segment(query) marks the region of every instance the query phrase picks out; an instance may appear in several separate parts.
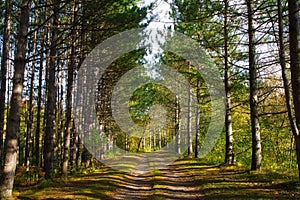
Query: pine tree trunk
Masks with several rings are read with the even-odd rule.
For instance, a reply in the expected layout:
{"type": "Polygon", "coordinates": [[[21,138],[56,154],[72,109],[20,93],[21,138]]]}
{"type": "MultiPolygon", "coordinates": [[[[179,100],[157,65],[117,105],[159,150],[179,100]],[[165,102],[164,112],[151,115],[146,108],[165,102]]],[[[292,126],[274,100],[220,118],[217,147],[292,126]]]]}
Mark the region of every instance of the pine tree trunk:
{"type": "MultiPolygon", "coordinates": [[[[27,119],[26,138],[27,138],[25,154],[25,164],[27,168],[27,172],[29,169],[29,167],[31,163],[32,158],[33,146],[33,132],[32,128],[34,112],[33,111],[34,90],[35,70],[35,64],[37,63],[32,63],[31,76],[30,80],[29,97],[29,106],[27,114],[27,119]]],[[[37,44],[37,33],[35,32],[33,40],[34,40],[33,54],[36,54],[37,44]]]]}
{"type": "Polygon", "coordinates": [[[156,146],[156,130],[154,129],[152,129],[151,132],[153,136],[153,149],[155,152],[157,147],[156,146]]]}
{"type": "Polygon", "coordinates": [[[161,149],[162,147],[162,137],[161,130],[159,127],[158,132],[158,148],[161,149]]]}
{"type": "MultiPolygon", "coordinates": [[[[76,156],[76,164],[77,168],[81,168],[82,164],[82,157],[83,145],[80,139],[80,137],[78,137],[78,148],[76,156]]],[[[76,130],[77,129],[73,130],[76,131],[76,130]]],[[[78,136],[78,131],[77,134],[78,136]]]]}
{"type": "Polygon", "coordinates": [[[18,40],[17,47],[17,51],[15,57],[14,69],[13,86],[13,92],[11,97],[10,108],[7,131],[5,142],[5,160],[1,188],[1,197],[8,198],[12,196],[12,192],[13,188],[15,172],[17,163],[18,149],[19,130],[20,120],[20,111],[22,104],[22,95],[24,75],[26,60],[27,38],[28,37],[29,17],[31,4],[31,0],[23,0],[21,5],[21,9],[19,29],[17,40],[18,40]]]}
{"type": "Polygon", "coordinates": [[[284,46],[283,23],[282,9],[281,2],[280,0],[277,0],[278,16],[278,22],[279,42],[279,50],[280,62],[282,73],[282,77],[284,86],[285,96],[286,105],[288,113],[289,120],[291,129],[294,136],[298,135],[299,133],[296,123],[295,118],[293,114],[292,106],[291,95],[290,89],[289,82],[286,69],[286,59],[284,46]]]}
{"type": "Polygon", "coordinates": [[[225,70],[224,80],[225,84],[226,104],[225,125],[226,139],[225,160],[225,164],[234,164],[234,160],[233,141],[232,118],[231,111],[231,98],[230,73],[229,58],[229,54],[228,52],[229,48],[228,27],[228,0],[224,0],[225,7],[224,10],[224,44],[225,60],[224,64],[225,70]]]}
{"type": "MultiPolygon", "coordinates": [[[[45,165],[44,167],[45,161],[45,148],[46,130],[46,124],[48,116],[47,117],[48,109],[48,101],[47,103],[48,94],[49,86],[48,88],[49,72],[50,67],[49,69],[51,59],[46,59],[45,76],[45,97],[46,101],[44,103],[44,108],[43,125],[44,123],[43,132],[43,139],[41,140],[42,144],[41,145],[40,162],[41,168],[42,166],[45,172],[45,165]]],[[[46,34],[45,43],[50,44],[51,44],[51,33],[50,28],[48,28],[46,34]]],[[[45,52],[46,58],[50,57],[49,52],[49,48],[47,48],[45,52]]],[[[49,22],[48,26],[50,26],[51,23],[49,22]]]]}
{"type": "Polygon", "coordinates": [[[76,165],[77,166],[78,166],[77,163],[77,157],[79,149],[79,139],[78,132],[76,130],[75,124],[73,119],[71,120],[72,122],[72,128],[71,132],[73,137],[72,138],[71,160],[71,168],[72,172],[75,172],[77,169],[76,165]]]}
{"type": "MultiPolygon", "coordinates": [[[[299,4],[298,0],[288,0],[289,20],[289,27],[290,49],[290,55],[291,77],[293,96],[294,108],[296,120],[296,124],[299,131],[300,125],[300,29],[299,8],[299,4]]],[[[296,147],[297,162],[298,164],[299,180],[300,178],[300,136],[298,131],[297,135],[294,135],[295,139],[296,147]]]]}
{"type": "Polygon", "coordinates": [[[149,148],[151,152],[152,149],[152,132],[149,132],[149,148]]]}
{"type": "Polygon", "coordinates": [[[193,145],[192,128],[192,108],[191,110],[192,102],[192,88],[189,84],[189,88],[188,95],[189,95],[188,100],[188,108],[187,123],[188,139],[187,137],[188,141],[188,156],[191,157],[193,156],[193,145]]]}
{"type": "Polygon", "coordinates": [[[196,126],[196,136],[195,141],[196,139],[195,146],[195,158],[199,158],[200,156],[199,151],[200,153],[200,106],[199,108],[200,104],[200,81],[201,80],[197,79],[197,85],[196,94],[197,102],[196,113],[196,117],[195,121],[196,125],[195,128],[196,126]]]}
{"type": "Polygon", "coordinates": [[[12,5],[11,0],[6,0],[5,2],[5,6],[6,10],[5,13],[5,17],[3,37],[2,56],[1,62],[1,66],[0,81],[1,79],[0,86],[0,168],[2,168],[3,154],[4,125],[4,121],[6,96],[7,67],[8,63],[10,48],[10,43],[9,39],[11,34],[11,13],[12,5]]]}
{"type": "Polygon", "coordinates": [[[175,125],[175,129],[176,145],[176,152],[179,154],[181,154],[181,142],[180,125],[180,118],[179,120],[180,114],[180,108],[178,100],[178,98],[175,104],[175,120],[174,118],[175,125]]]}
{"type": "Polygon", "coordinates": [[[59,2],[55,1],[54,2],[53,27],[51,39],[50,55],[50,59],[48,71],[48,78],[47,82],[48,92],[47,96],[46,121],[45,129],[44,150],[44,161],[45,179],[52,179],[54,174],[54,162],[55,130],[55,118],[56,96],[55,74],[56,62],[55,64],[56,59],[58,38],[58,20],[59,2]]]}
{"type": "Polygon", "coordinates": [[[253,0],[247,0],[248,20],[248,25],[249,47],[249,64],[250,86],[250,107],[251,119],[252,141],[252,157],[251,170],[261,170],[261,162],[262,158],[261,151],[260,126],[259,122],[258,109],[258,95],[257,80],[258,76],[257,71],[257,66],[255,56],[255,29],[253,25],[253,19],[254,15],[253,6],[253,0]]]}
{"type": "MultiPolygon", "coordinates": [[[[43,79],[43,75],[44,63],[42,62],[40,62],[38,76],[39,77],[38,82],[38,87],[37,106],[37,114],[36,118],[37,120],[36,124],[35,137],[35,145],[34,143],[35,148],[34,152],[35,156],[35,164],[37,167],[41,165],[41,161],[40,156],[41,156],[40,151],[40,140],[41,124],[42,114],[41,116],[42,104],[42,91],[43,79]]],[[[42,34],[41,43],[41,51],[44,51],[44,46],[45,48],[44,41],[45,43],[44,35],[45,37],[44,33],[39,33],[42,34]]],[[[40,56],[40,61],[45,61],[44,60],[44,53],[41,53],[40,56]]]]}
{"type": "Polygon", "coordinates": [[[32,156],[32,132],[33,114],[33,104],[34,82],[34,72],[35,68],[33,63],[32,68],[32,74],[30,82],[29,91],[29,108],[28,108],[26,124],[27,124],[26,131],[26,135],[25,154],[25,161],[24,163],[27,168],[28,171],[29,169],[29,168],[32,156]]]}
{"type": "Polygon", "coordinates": [[[66,111],[66,122],[65,126],[64,143],[63,165],[62,171],[63,175],[67,175],[68,171],[68,167],[70,148],[70,142],[72,133],[72,129],[73,131],[73,138],[72,155],[71,154],[72,162],[72,166],[73,170],[76,163],[76,152],[75,150],[77,149],[78,137],[75,130],[74,131],[73,129],[72,114],[72,98],[73,94],[74,74],[74,69],[76,65],[75,60],[76,37],[76,32],[74,31],[77,21],[78,2],[76,1],[73,7],[73,27],[71,32],[72,36],[71,42],[70,45],[71,49],[70,54],[70,59],[68,67],[67,93],[66,106],[67,110],[66,111]]]}
{"type": "MultiPolygon", "coordinates": [[[[37,111],[37,120],[36,124],[35,141],[35,164],[36,166],[40,166],[40,139],[41,121],[41,110],[42,92],[43,68],[43,62],[40,62],[39,71],[39,78],[38,82],[39,86],[38,88],[37,111]]],[[[43,52],[40,57],[41,60],[43,60],[43,52]]],[[[43,41],[42,43],[42,49],[41,47],[42,51],[44,48],[43,41]]]]}
{"type": "Polygon", "coordinates": [[[71,44],[71,49],[72,47],[71,54],[71,58],[70,62],[68,66],[68,71],[67,90],[67,94],[66,109],[67,107],[66,114],[66,122],[65,126],[64,143],[63,163],[62,171],[63,175],[67,175],[68,171],[69,156],[70,148],[70,139],[72,128],[72,94],[73,88],[74,72],[73,68],[75,65],[74,55],[75,49],[74,44],[71,44]]]}
{"type": "Polygon", "coordinates": [[[63,111],[64,91],[64,72],[65,68],[64,66],[64,62],[62,62],[57,66],[60,66],[60,68],[56,74],[57,79],[57,100],[56,113],[57,117],[56,117],[57,137],[57,142],[56,140],[57,149],[56,160],[57,162],[55,167],[59,169],[62,165],[63,161],[63,140],[64,134],[63,111]]]}

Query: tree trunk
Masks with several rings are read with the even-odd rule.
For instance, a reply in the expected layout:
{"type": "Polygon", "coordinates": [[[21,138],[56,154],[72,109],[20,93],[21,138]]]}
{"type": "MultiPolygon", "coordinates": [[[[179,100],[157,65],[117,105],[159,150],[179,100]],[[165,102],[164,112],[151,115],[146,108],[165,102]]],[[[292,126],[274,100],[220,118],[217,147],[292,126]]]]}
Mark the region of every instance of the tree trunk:
{"type": "Polygon", "coordinates": [[[58,19],[59,3],[58,1],[54,1],[53,27],[51,39],[50,55],[50,59],[48,71],[48,78],[47,82],[48,92],[47,96],[46,121],[45,131],[44,148],[44,161],[45,179],[52,179],[54,174],[54,158],[55,134],[55,115],[56,95],[55,74],[56,62],[55,64],[56,59],[58,39],[58,19]]]}
{"type": "MultiPolygon", "coordinates": [[[[39,85],[38,89],[37,112],[36,132],[35,133],[35,164],[36,166],[40,166],[40,138],[41,120],[41,110],[42,92],[42,84],[43,66],[43,62],[40,62],[39,71],[39,79],[38,81],[39,85]]],[[[40,59],[43,60],[43,53],[41,53],[40,59]]],[[[42,48],[40,49],[44,49],[44,46],[42,41],[42,48]]]]}
{"type": "MultiPolygon", "coordinates": [[[[46,130],[46,123],[48,116],[47,117],[48,110],[47,112],[48,107],[48,103],[46,99],[45,103],[44,108],[43,125],[44,123],[43,132],[43,137],[41,141],[42,142],[41,146],[40,161],[41,168],[42,166],[45,172],[45,165],[44,167],[45,161],[45,148],[46,130]]],[[[49,98],[48,97],[48,93],[49,87],[48,88],[49,73],[49,69],[50,63],[49,59],[46,59],[46,66],[48,67],[45,67],[45,81],[45,99],[49,98]]],[[[46,43],[50,44],[51,42],[51,31],[48,30],[50,29],[46,29],[47,31],[45,35],[46,37],[45,39],[46,43]]],[[[46,58],[49,57],[49,50],[47,47],[45,52],[46,58]]],[[[49,25],[50,27],[50,22],[49,25]]]]}
{"type": "MultiPolygon", "coordinates": [[[[296,120],[296,124],[299,131],[300,125],[300,31],[299,8],[299,4],[298,0],[288,0],[289,22],[289,27],[290,49],[290,55],[291,77],[293,96],[294,108],[296,120]]],[[[297,160],[298,166],[299,178],[300,180],[300,137],[299,132],[293,137],[295,137],[296,149],[297,160]]]]}
{"type": "Polygon", "coordinates": [[[291,94],[290,90],[289,81],[287,76],[286,65],[286,60],[284,43],[283,38],[284,38],[283,31],[283,21],[282,10],[281,1],[279,0],[277,0],[278,16],[278,21],[279,41],[279,50],[280,62],[282,73],[282,77],[284,86],[285,96],[286,106],[287,108],[290,125],[293,135],[295,136],[299,134],[298,130],[293,113],[292,108],[291,94]]]}
{"type": "MultiPolygon", "coordinates": [[[[38,87],[37,106],[37,114],[36,119],[37,117],[35,136],[35,164],[37,167],[40,166],[41,162],[40,155],[40,141],[41,123],[41,118],[42,100],[42,93],[43,77],[43,73],[44,63],[42,62],[40,62],[38,76],[39,78],[38,83],[38,87]]],[[[41,50],[44,51],[44,36],[41,32],[42,36],[41,43],[41,50]]],[[[41,53],[40,56],[40,60],[43,61],[44,61],[44,53],[41,53]]],[[[43,17],[44,19],[44,16],[43,17]]]]}
{"type": "Polygon", "coordinates": [[[192,88],[189,84],[189,88],[188,95],[189,95],[188,100],[188,108],[187,123],[188,139],[188,156],[191,157],[193,156],[193,144],[192,129],[191,131],[192,125],[192,107],[191,109],[192,103],[192,88]]]}
{"type": "Polygon", "coordinates": [[[225,7],[224,10],[224,49],[225,55],[224,65],[225,69],[224,80],[225,84],[226,104],[225,125],[226,140],[225,159],[225,164],[234,164],[234,160],[233,139],[232,121],[231,108],[231,86],[230,75],[229,56],[229,52],[228,54],[229,48],[228,27],[228,0],[224,0],[225,7]]]}
{"type": "Polygon", "coordinates": [[[181,154],[181,142],[180,125],[180,107],[178,99],[177,98],[175,105],[175,129],[176,145],[176,152],[179,154],[181,154]]]}
{"type": "Polygon", "coordinates": [[[66,114],[66,122],[65,126],[64,143],[63,163],[62,171],[64,175],[67,175],[68,169],[69,156],[70,148],[70,139],[72,128],[72,95],[73,87],[74,71],[73,69],[75,65],[74,55],[75,49],[74,44],[71,44],[71,49],[72,47],[71,54],[71,58],[70,62],[68,66],[68,71],[67,90],[67,94],[66,109],[67,107],[66,114]]]}
{"type": "Polygon", "coordinates": [[[26,129],[26,134],[25,153],[24,163],[27,168],[28,171],[29,169],[29,168],[32,156],[32,132],[33,114],[33,104],[34,82],[34,64],[32,64],[32,72],[33,74],[30,79],[29,94],[29,107],[25,110],[28,110],[27,114],[27,118],[26,123],[27,124],[26,129]]]}
{"type": "MultiPolygon", "coordinates": [[[[82,162],[82,157],[83,145],[81,141],[80,137],[78,137],[78,148],[76,156],[76,164],[77,168],[81,168],[82,162]]],[[[76,130],[77,129],[73,130],[76,131],[76,130]]],[[[78,136],[78,133],[77,134],[78,136]]]]}
{"type": "Polygon", "coordinates": [[[10,110],[8,120],[7,132],[5,142],[5,160],[1,188],[1,197],[6,198],[12,197],[12,193],[14,181],[14,177],[17,163],[18,147],[19,132],[20,118],[20,109],[22,105],[22,95],[24,75],[26,60],[27,38],[28,37],[29,17],[31,4],[31,0],[23,0],[21,5],[21,9],[19,29],[17,40],[18,40],[17,47],[17,51],[15,56],[13,84],[13,92],[11,98],[10,106],[10,110]]]}
{"type": "Polygon", "coordinates": [[[258,93],[257,80],[258,76],[257,71],[257,66],[255,56],[255,29],[253,25],[253,19],[254,15],[253,6],[253,0],[247,0],[248,19],[249,53],[249,64],[250,86],[250,107],[251,119],[252,141],[252,157],[251,170],[261,170],[261,162],[262,158],[261,151],[260,126],[259,122],[258,109],[258,93]]]}
{"type": "MultiPolygon", "coordinates": [[[[25,164],[27,168],[27,172],[29,169],[29,167],[31,163],[32,158],[33,146],[33,132],[32,128],[34,112],[33,111],[34,90],[35,68],[35,64],[37,63],[32,63],[31,76],[30,80],[29,97],[29,106],[27,114],[27,120],[26,137],[27,139],[25,153],[25,164]]],[[[36,54],[37,44],[37,32],[35,32],[33,40],[34,40],[33,54],[36,54]]]]}
{"type": "Polygon", "coordinates": [[[158,148],[161,149],[162,147],[162,135],[160,127],[158,130],[158,148]]]}
{"type": "Polygon", "coordinates": [[[200,106],[199,108],[200,104],[200,81],[201,80],[197,79],[197,85],[196,94],[197,102],[196,113],[196,117],[195,121],[196,125],[195,128],[196,126],[196,136],[195,141],[196,139],[195,146],[195,158],[199,158],[201,156],[199,155],[200,149],[200,106]]]}
{"type": "Polygon", "coordinates": [[[77,163],[77,156],[79,149],[79,139],[78,132],[76,130],[75,123],[73,119],[71,120],[72,122],[72,128],[71,132],[72,134],[72,138],[71,155],[71,168],[72,172],[75,172],[77,169],[76,165],[77,166],[78,166],[77,163]]]}
{"type": "Polygon", "coordinates": [[[0,168],[2,168],[3,154],[4,124],[5,107],[6,89],[7,84],[6,86],[7,76],[6,78],[7,72],[7,68],[9,57],[10,47],[10,43],[9,39],[11,34],[11,13],[12,5],[11,0],[6,0],[5,3],[5,10],[6,8],[5,15],[4,29],[3,36],[3,42],[2,53],[1,66],[0,81],[1,79],[0,88],[0,168]]]}
{"type": "Polygon", "coordinates": [[[152,132],[150,130],[149,135],[149,148],[151,152],[152,150],[152,132]]]}
{"type": "MultiPolygon", "coordinates": [[[[76,65],[75,61],[76,35],[77,35],[75,31],[74,30],[76,25],[77,19],[78,6],[76,1],[73,7],[73,28],[71,32],[72,33],[72,37],[70,45],[71,49],[70,54],[70,59],[68,67],[67,91],[66,108],[67,108],[66,113],[66,122],[65,126],[64,143],[63,165],[62,171],[64,175],[67,175],[68,169],[69,156],[70,148],[70,139],[72,132],[73,123],[72,122],[72,100],[73,92],[74,74],[74,70],[76,65]]],[[[76,149],[77,149],[78,138],[76,134],[74,134],[73,141],[74,139],[72,149],[76,149]]],[[[74,167],[73,162],[75,165],[76,155],[76,151],[75,153],[74,150],[72,152],[73,163],[72,161],[72,167],[74,167]]]]}
{"type": "Polygon", "coordinates": [[[156,151],[156,147],[157,149],[156,144],[156,130],[154,130],[156,129],[152,130],[153,138],[153,150],[156,151]]]}
{"type": "Polygon", "coordinates": [[[61,62],[57,65],[61,67],[57,71],[56,76],[57,84],[56,82],[57,88],[57,95],[56,118],[56,122],[55,122],[57,130],[56,132],[57,134],[57,139],[56,143],[57,149],[56,160],[57,162],[55,168],[59,168],[62,166],[63,160],[63,139],[64,135],[63,110],[64,93],[64,89],[63,85],[65,80],[64,79],[64,72],[65,68],[64,66],[64,62],[61,62]]]}

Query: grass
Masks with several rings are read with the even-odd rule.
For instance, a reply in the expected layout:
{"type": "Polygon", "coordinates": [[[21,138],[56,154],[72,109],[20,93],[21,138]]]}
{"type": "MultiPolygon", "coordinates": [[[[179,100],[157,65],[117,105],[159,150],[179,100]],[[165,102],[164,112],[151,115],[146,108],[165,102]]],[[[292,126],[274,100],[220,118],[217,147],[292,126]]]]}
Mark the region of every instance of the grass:
{"type": "Polygon", "coordinates": [[[52,181],[44,181],[38,185],[33,187],[17,187],[14,194],[17,198],[22,199],[109,199],[113,194],[115,190],[117,185],[124,181],[124,174],[109,168],[103,166],[103,169],[94,171],[92,174],[84,175],[86,174],[76,175],[72,176],[67,179],[65,178],[57,178],[52,181]]]}
{"type": "Polygon", "coordinates": [[[52,181],[41,181],[37,186],[18,186],[14,192],[15,199],[113,199],[118,195],[120,199],[124,198],[131,199],[151,199],[155,200],[166,199],[300,199],[300,185],[298,181],[298,177],[296,173],[279,173],[272,171],[253,172],[244,167],[238,166],[221,166],[209,165],[195,159],[182,159],[177,161],[169,168],[154,171],[146,176],[139,176],[122,172],[103,166],[99,169],[89,174],[85,174],[73,175],[67,178],[57,178],[52,181]]]}
{"type": "Polygon", "coordinates": [[[190,176],[193,176],[196,184],[200,187],[205,196],[214,199],[287,199],[300,199],[300,186],[297,174],[295,173],[278,173],[271,171],[264,170],[260,172],[253,172],[246,168],[239,166],[207,166],[199,160],[183,160],[178,163],[180,167],[185,169],[190,176]]]}

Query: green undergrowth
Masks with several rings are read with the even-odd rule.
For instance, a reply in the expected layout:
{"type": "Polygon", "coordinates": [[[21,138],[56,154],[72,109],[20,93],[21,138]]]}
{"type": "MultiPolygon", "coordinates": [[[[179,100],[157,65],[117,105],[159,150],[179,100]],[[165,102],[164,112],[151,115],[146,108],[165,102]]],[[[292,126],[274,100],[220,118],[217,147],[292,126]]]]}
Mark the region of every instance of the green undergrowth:
{"type": "Polygon", "coordinates": [[[291,198],[300,199],[300,185],[297,173],[289,171],[284,172],[267,169],[263,169],[262,171],[252,171],[246,167],[235,165],[208,165],[199,159],[186,159],[177,162],[177,166],[182,169],[185,169],[189,175],[193,177],[195,182],[202,190],[205,196],[214,199],[278,199],[291,198]]]}

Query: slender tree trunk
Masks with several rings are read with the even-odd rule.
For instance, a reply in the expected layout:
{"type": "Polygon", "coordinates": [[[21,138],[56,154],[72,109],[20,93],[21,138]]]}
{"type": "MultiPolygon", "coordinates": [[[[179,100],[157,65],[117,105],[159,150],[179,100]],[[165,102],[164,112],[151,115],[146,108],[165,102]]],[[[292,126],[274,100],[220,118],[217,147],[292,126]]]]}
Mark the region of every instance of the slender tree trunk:
{"type": "Polygon", "coordinates": [[[279,50],[280,62],[282,73],[282,77],[284,86],[285,96],[286,105],[288,113],[289,120],[291,129],[294,136],[299,135],[299,132],[296,123],[295,118],[293,114],[292,107],[291,95],[288,77],[287,78],[286,64],[286,60],[284,43],[283,36],[284,38],[283,31],[283,23],[282,8],[281,1],[279,0],[277,0],[278,15],[278,19],[279,43],[279,50]]]}
{"type": "Polygon", "coordinates": [[[179,118],[180,116],[180,106],[177,98],[175,105],[175,129],[176,145],[176,152],[179,154],[181,154],[181,140],[180,127],[180,123],[181,123],[179,118]]]}
{"type": "Polygon", "coordinates": [[[149,148],[151,152],[152,149],[152,132],[150,130],[149,135],[149,148]]]}
{"type": "Polygon", "coordinates": [[[52,179],[54,174],[54,159],[55,149],[54,151],[55,143],[55,115],[56,95],[55,74],[56,65],[55,61],[56,61],[58,37],[58,20],[59,2],[55,0],[54,2],[53,27],[51,39],[50,56],[50,60],[49,64],[48,73],[47,87],[48,87],[46,115],[47,119],[46,120],[45,132],[44,147],[44,161],[45,179],[52,179]]]}
{"type": "MultiPolygon", "coordinates": [[[[81,141],[80,137],[78,137],[78,150],[76,156],[76,164],[77,168],[80,168],[82,164],[82,157],[83,145],[81,141]]],[[[75,127],[75,123],[73,120],[74,125],[75,127]]],[[[76,131],[76,130],[77,129],[73,130],[76,131]]],[[[77,134],[78,136],[78,133],[77,134]]]]}
{"type": "MultiPolygon", "coordinates": [[[[297,0],[288,0],[289,20],[289,27],[290,49],[290,53],[291,77],[293,96],[294,108],[296,120],[296,124],[299,131],[300,125],[300,32],[299,1],[297,0]]],[[[300,137],[299,132],[295,134],[294,134],[296,146],[296,151],[298,167],[299,177],[300,180],[300,137]]]]}
{"type": "Polygon", "coordinates": [[[249,64],[250,86],[250,105],[251,119],[252,141],[252,157],[251,170],[261,170],[261,163],[262,157],[261,153],[262,153],[261,147],[260,128],[258,110],[258,93],[257,80],[258,76],[257,71],[257,66],[255,56],[255,29],[253,25],[253,19],[254,15],[253,6],[253,0],[247,0],[248,19],[249,53],[249,64]]]}
{"type": "Polygon", "coordinates": [[[6,198],[12,197],[12,193],[14,181],[14,177],[16,168],[18,151],[19,126],[20,124],[20,109],[22,105],[22,95],[24,75],[26,60],[27,38],[29,23],[29,17],[31,4],[31,0],[23,0],[21,5],[21,9],[19,29],[17,40],[18,40],[17,47],[17,51],[15,56],[13,84],[13,92],[11,97],[10,108],[7,131],[5,142],[5,160],[1,188],[1,197],[6,198]]]}
{"type": "Polygon", "coordinates": [[[27,124],[26,131],[26,135],[25,154],[25,161],[24,163],[27,168],[28,171],[29,169],[29,168],[32,156],[32,132],[33,114],[33,104],[34,82],[34,72],[33,72],[35,69],[34,64],[32,64],[32,73],[33,73],[30,81],[29,92],[29,108],[28,108],[26,124],[27,124]]]}
{"type": "MultiPolygon", "coordinates": [[[[69,156],[70,148],[70,138],[72,130],[72,96],[73,88],[74,74],[74,70],[75,62],[74,57],[75,49],[74,45],[75,44],[71,44],[71,58],[70,62],[68,66],[68,71],[67,90],[67,95],[66,108],[67,106],[66,115],[65,133],[64,136],[64,147],[63,160],[63,164],[62,171],[64,175],[67,175],[68,171],[69,156]]],[[[75,41],[71,42],[73,43],[75,41]]]]}
{"type": "Polygon", "coordinates": [[[196,127],[195,125],[196,129],[196,136],[195,141],[196,139],[195,146],[195,158],[199,158],[201,156],[199,155],[200,149],[200,106],[199,108],[200,104],[200,81],[201,80],[197,79],[197,83],[196,96],[197,100],[196,115],[196,127]]]}
{"type": "Polygon", "coordinates": [[[63,111],[64,91],[63,85],[64,83],[64,72],[65,68],[64,66],[64,62],[59,62],[61,63],[57,65],[61,67],[59,68],[61,69],[57,70],[56,77],[59,77],[55,80],[57,80],[57,101],[56,112],[57,118],[56,116],[57,139],[56,143],[57,147],[57,151],[56,158],[57,162],[56,164],[56,168],[60,168],[62,166],[63,160],[63,140],[64,134],[63,111]]]}
{"type": "MultiPolygon", "coordinates": [[[[26,137],[27,139],[25,153],[25,164],[28,170],[31,163],[32,158],[33,146],[33,132],[32,128],[34,112],[33,111],[34,90],[35,70],[35,64],[37,63],[32,63],[31,76],[30,80],[29,97],[29,106],[27,114],[27,120],[26,137]]],[[[37,34],[35,31],[34,37],[34,41],[33,54],[37,53],[36,52],[37,46],[37,34]]]]}
{"type": "Polygon", "coordinates": [[[146,145],[146,135],[144,130],[143,135],[143,140],[142,147],[143,151],[145,151],[146,145]]]}
{"type": "Polygon", "coordinates": [[[156,151],[156,147],[157,149],[156,144],[156,130],[154,130],[156,129],[152,130],[153,138],[153,150],[156,151]]]}
{"type": "MultiPolygon", "coordinates": [[[[19,161],[18,165],[22,166],[26,166],[25,163],[26,148],[27,144],[27,126],[24,126],[24,132],[19,132],[21,133],[19,134],[24,136],[22,141],[22,137],[19,137],[19,143],[18,141],[19,147],[19,161]]],[[[26,112],[28,109],[28,102],[29,101],[25,100],[22,107],[26,109],[21,109],[20,121],[20,125],[22,124],[26,125],[27,123],[27,117],[28,113],[26,112]]],[[[28,89],[29,85],[27,82],[27,86],[26,84],[25,88],[28,89]]],[[[28,73],[27,75],[27,79],[29,79],[28,77],[28,73]]],[[[25,91],[28,92],[28,91],[29,90],[25,91]]]]}
{"type": "Polygon", "coordinates": [[[189,97],[188,98],[188,108],[187,123],[188,139],[187,137],[188,141],[188,156],[191,157],[193,156],[193,145],[192,128],[191,130],[192,126],[192,112],[191,108],[192,104],[192,89],[190,85],[189,84],[189,89],[188,93],[189,97]]]}
{"type": "Polygon", "coordinates": [[[71,168],[72,172],[75,172],[77,169],[76,165],[77,166],[78,166],[77,163],[77,154],[79,150],[79,139],[78,132],[76,130],[75,123],[73,119],[71,120],[72,122],[72,128],[71,132],[73,137],[72,138],[73,143],[72,141],[71,154],[71,168]]]}
{"type": "MultiPolygon", "coordinates": [[[[37,114],[36,118],[37,118],[35,134],[35,164],[37,167],[40,166],[41,162],[40,155],[40,137],[41,127],[41,123],[42,115],[41,117],[42,103],[42,94],[43,76],[44,62],[40,62],[38,76],[39,77],[38,82],[38,87],[37,106],[37,114]]],[[[44,46],[45,39],[44,37],[45,37],[44,33],[39,33],[42,34],[41,38],[41,51],[44,51],[45,44],[44,46]]],[[[40,56],[40,61],[44,61],[44,53],[41,53],[40,56]]],[[[43,14],[42,19],[44,19],[45,18],[43,14]]]]}
{"type": "Polygon", "coordinates": [[[225,160],[225,164],[234,164],[234,160],[233,139],[232,121],[231,108],[231,94],[230,75],[229,56],[229,52],[228,54],[229,48],[228,27],[228,8],[229,4],[228,0],[224,0],[225,7],[224,10],[224,44],[225,60],[224,64],[225,70],[224,82],[225,82],[226,103],[225,126],[226,138],[225,160]]]}
{"type": "Polygon", "coordinates": [[[11,0],[6,0],[5,3],[5,18],[4,27],[3,38],[2,57],[1,61],[0,86],[0,168],[2,168],[3,154],[4,125],[4,121],[6,96],[6,88],[7,76],[6,78],[7,72],[7,68],[9,57],[10,47],[10,43],[9,39],[11,34],[11,13],[12,5],[11,0]]]}
{"type": "Polygon", "coordinates": [[[73,7],[73,28],[71,32],[72,33],[72,37],[70,46],[71,48],[70,55],[70,59],[68,67],[67,93],[66,106],[67,110],[66,111],[66,122],[65,126],[64,143],[63,165],[62,171],[64,175],[67,175],[70,149],[70,142],[72,133],[72,129],[73,131],[73,140],[72,151],[71,150],[72,156],[71,155],[72,160],[72,168],[74,169],[76,162],[75,164],[76,158],[76,152],[78,140],[78,137],[75,130],[74,131],[73,129],[72,116],[72,98],[73,94],[74,74],[74,70],[76,65],[75,60],[75,51],[77,41],[76,40],[75,36],[77,35],[75,31],[74,31],[77,21],[78,2],[76,1],[73,7]]]}
{"type": "MultiPolygon", "coordinates": [[[[45,172],[45,165],[44,167],[45,161],[45,156],[44,158],[45,152],[45,148],[46,130],[46,123],[48,116],[47,117],[48,111],[48,104],[47,100],[45,100],[43,122],[44,127],[43,128],[43,136],[41,142],[42,142],[41,146],[40,161],[41,168],[42,166],[45,172]]],[[[45,67],[45,99],[49,98],[48,97],[48,93],[49,87],[48,88],[49,73],[49,69],[50,63],[49,59],[46,59],[46,66],[48,67],[45,67]]],[[[47,44],[51,44],[51,33],[50,28],[46,28],[46,38],[45,40],[47,44]]],[[[47,47],[45,53],[46,57],[49,57],[49,51],[47,47]]],[[[50,27],[50,23],[47,25],[50,27]]]]}
{"type": "Polygon", "coordinates": [[[162,147],[162,135],[161,130],[159,127],[158,134],[158,145],[159,147],[157,148],[161,149],[162,147]]]}
{"type": "MultiPolygon", "coordinates": [[[[40,166],[40,141],[41,117],[41,110],[42,96],[42,92],[43,68],[43,62],[40,62],[39,71],[39,78],[38,82],[39,86],[38,88],[37,111],[37,120],[36,124],[35,141],[35,164],[36,166],[40,166]]],[[[43,60],[43,53],[41,53],[40,59],[43,60]]],[[[41,47],[42,51],[44,48],[43,41],[42,43],[42,49],[41,47]]]]}

